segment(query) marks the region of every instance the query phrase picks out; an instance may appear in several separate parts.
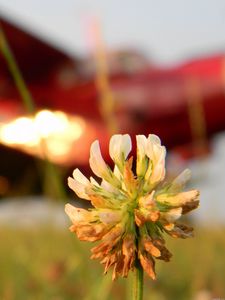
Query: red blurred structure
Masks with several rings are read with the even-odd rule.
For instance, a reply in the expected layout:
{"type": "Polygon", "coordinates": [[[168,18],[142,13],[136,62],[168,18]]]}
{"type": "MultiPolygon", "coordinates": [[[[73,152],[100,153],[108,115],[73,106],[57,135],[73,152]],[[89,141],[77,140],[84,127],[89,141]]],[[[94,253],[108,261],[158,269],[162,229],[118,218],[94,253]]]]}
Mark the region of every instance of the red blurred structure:
{"type": "MultiPolygon", "coordinates": [[[[160,136],[167,147],[173,147],[190,143],[198,139],[206,139],[215,133],[225,129],[225,65],[224,55],[217,55],[195,60],[173,68],[158,68],[149,63],[145,63],[145,59],[136,53],[122,53],[117,53],[115,60],[120,67],[109,73],[109,79],[115,100],[115,112],[121,132],[128,132],[132,135],[137,134],[148,134],[152,132],[160,136]]],[[[79,142],[80,152],[83,156],[82,164],[86,160],[91,139],[96,138],[106,141],[108,137],[100,112],[98,102],[98,92],[95,81],[95,74],[86,70],[88,60],[72,58],[0,17],[2,27],[28,86],[38,108],[45,108],[63,111],[67,113],[82,116],[93,131],[87,142],[79,142]]],[[[8,69],[4,58],[0,55],[0,110],[1,118],[14,118],[24,112],[21,100],[8,69]]],[[[68,164],[76,164],[80,157],[74,157],[68,164]]]]}

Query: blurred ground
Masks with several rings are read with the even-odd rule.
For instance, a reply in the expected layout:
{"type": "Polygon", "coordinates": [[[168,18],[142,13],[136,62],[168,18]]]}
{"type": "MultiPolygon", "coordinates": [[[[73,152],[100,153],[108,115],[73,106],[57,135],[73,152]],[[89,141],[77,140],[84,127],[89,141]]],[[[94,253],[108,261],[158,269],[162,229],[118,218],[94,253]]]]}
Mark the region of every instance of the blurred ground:
{"type": "Polygon", "coordinates": [[[65,228],[67,219],[66,215],[64,213],[64,204],[53,201],[44,197],[26,197],[24,198],[16,198],[8,199],[5,201],[0,202],[0,223],[6,225],[13,227],[23,227],[23,228],[40,226],[41,225],[50,223],[57,227],[65,228]]]}
{"type": "MultiPolygon", "coordinates": [[[[0,254],[0,299],[9,300],[70,300],[74,299],[105,300],[121,300],[130,299],[131,285],[131,278],[119,280],[111,284],[111,273],[104,277],[102,268],[98,262],[89,260],[90,252],[90,244],[77,241],[76,237],[69,232],[66,227],[59,229],[50,223],[42,226],[19,229],[1,225],[0,234],[1,241],[0,254]]],[[[144,300],[210,300],[216,298],[221,299],[225,297],[224,276],[225,262],[224,258],[225,244],[224,227],[204,230],[196,226],[196,238],[185,240],[168,239],[169,248],[174,255],[170,263],[157,261],[156,266],[158,278],[154,283],[147,277],[145,283],[145,295],[144,300]]]]}

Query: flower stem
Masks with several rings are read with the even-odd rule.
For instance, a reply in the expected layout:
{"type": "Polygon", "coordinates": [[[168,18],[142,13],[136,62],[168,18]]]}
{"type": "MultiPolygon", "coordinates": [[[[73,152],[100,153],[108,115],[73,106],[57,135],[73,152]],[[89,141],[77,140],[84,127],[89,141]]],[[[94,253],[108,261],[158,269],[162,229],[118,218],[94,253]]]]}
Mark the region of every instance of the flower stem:
{"type": "MultiPolygon", "coordinates": [[[[21,72],[17,64],[16,60],[5,35],[0,22],[0,51],[3,55],[7,63],[10,72],[13,78],[22,100],[25,109],[26,109],[27,113],[31,114],[35,113],[35,103],[33,98],[28,88],[21,72]]],[[[46,177],[50,179],[54,188],[50,190],[55,190],[55,196],[62,200],[66,199],[66,195],[63,184],[61,175],[57,166],[49,161],[46,149],[46,140],[42,138],[41,148],[43,153],[43,155],[45,162],[45,168],[42,169],[46,172],[46,177]]],[[[40,164],[37,160],[37,166],[39,170],[40,164]]],[[[51,185],[49,179],[47,183],[49,187],[51,185]]]]}
{"type": "Polygon", "coordinates": [[[142,300],[143,298],[143,269],[141,265],[140,264],[139,260],[137,258],[136,263],[136,264],[134,272],[133,289],[133,300],[142,300]]]}
{"type": "Polygon", "coordinates": [[[35,110],[35,105],[31,95],[27,87],[23,77],[17,64],[13,54],[8,43],[0,23],[0,50],[4,56],[7,62],[9,69],[17,87],[21,96],[24,106],[29,113],[33,113],[35,110]]]}

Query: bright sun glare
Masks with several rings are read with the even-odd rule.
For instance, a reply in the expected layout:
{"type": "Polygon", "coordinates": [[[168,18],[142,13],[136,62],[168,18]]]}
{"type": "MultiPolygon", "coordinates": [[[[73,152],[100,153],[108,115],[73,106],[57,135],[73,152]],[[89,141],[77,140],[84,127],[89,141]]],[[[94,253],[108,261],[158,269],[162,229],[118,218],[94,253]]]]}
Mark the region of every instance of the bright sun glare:
{"type": "Polygon", "coordinates": [[[24,150],[28,150],[33,154],[42,155],[40,156],[46,155],[55,159],[59,158],[68,154],[74,142],[80,138],[84,132],[85,128],[85,122],[81,117],[69,116],[62,112],[58,111],[41,110],[33,116],[21,117],[5,124],[0,124],[0,139],[1,143],[12,147],[14,146],[24,150]]]}

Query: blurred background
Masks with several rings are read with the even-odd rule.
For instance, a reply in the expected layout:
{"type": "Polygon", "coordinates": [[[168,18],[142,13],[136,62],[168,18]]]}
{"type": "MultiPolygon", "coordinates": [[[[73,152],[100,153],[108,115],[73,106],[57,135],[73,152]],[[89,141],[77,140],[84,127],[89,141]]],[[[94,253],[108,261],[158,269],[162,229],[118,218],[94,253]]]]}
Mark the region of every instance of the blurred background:
{"type": "Polygon", "coordinates": [[[136,134],[158,134],[168,150],[167,163],[168,177],[172,177],[188,166],[193,173],[191,186],[201,190],[201,206],[186,222],[193,223],[196,229],[196,237],[188,241],[167,240],[174,255],[171,264],[157,262],[158,279],[155,283],[146,278],[145,299],[155,300],[180,299],[208,300],[225,298],[224,274],[225,270],[225,206],[224,202],[225,186],[225,3],[221,0],[177,1],[138,1],[68,0],[64,1],[0,0],[0,236],[1,240],[0,255],[0,300],[22,299],[130,299],[130,278],[111,284],[111,275],[102,277],[102,269],[99,263],[88,260],[90,245],[78,241],[68,230],[69,222],[64,213],[64,202],[74,202],[78,205],[83,205],[67,187],[67,179],[75,167],[79,167],[89,177],[90,171],[88,164],[90,143],[99,138],[104,158],[111,165],[108,153],[108,141],[113,132],[129,133],[134,141],[136,134]]]}

